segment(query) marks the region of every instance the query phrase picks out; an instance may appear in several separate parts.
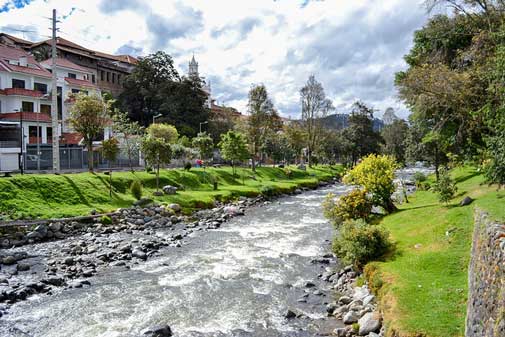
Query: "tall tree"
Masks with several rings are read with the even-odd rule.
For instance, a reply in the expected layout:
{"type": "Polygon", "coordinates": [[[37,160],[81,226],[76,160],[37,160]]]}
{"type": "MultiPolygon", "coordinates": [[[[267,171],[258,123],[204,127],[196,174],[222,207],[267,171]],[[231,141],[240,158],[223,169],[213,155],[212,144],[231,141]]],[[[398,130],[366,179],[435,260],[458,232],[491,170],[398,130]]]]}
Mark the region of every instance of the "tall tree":
{"type": "Polygon", "coordinates": [[[369,107],[364,103],[360,101],[354,103],[353,108],[348,120],[349,126],[344,132],[345,137],[349,140],[352,145],[351,158],[352,163],[355,164],[360,158],[372,153],[377,153],[379,150],[379,145],[381,141],[381,137],[373,128],[373,109],[369,107]]]}
{"type": "Polygon", "coordinates": [[[124,89],[119,98],[119,102],[133,120],[137,121],[143,126],[148,126],[152,121],[153,116],[159,114],[160,107],[163,102],[164,97],[159,94],[165,86],[169,83],[180,81],[180,77],[174,66],[171,56],[162,51],[159,51],[155,53],[139,59],[132,73],[125,77],[123,84],[124,89]]]}
{"type": "Polygon", "coordinates": [[[70,110],[70,123],[76,132],[82,135],[85,144],[88,151],[88,168],[91,173],[93,170],[93,142],[102,134],[105,127],[110,119],[108,115],[108,108],[99,95],[88,95],[81,93],[76,96],[76,99],[70,110]]]}
{"type": "Polygon", "coordinates": [[[302,151],[306,144],[307,143],[306,138],[306,134],[303,127],[298,123],[292,122],[289,124],[284,126],[283,131],[287,139],[290,148],[293,150],[295,158],[298,162],[301,162],[302,151]]]}
{"type": "Polygon", "coordinates": [[[252,170],[255,171],[256,167],[256,158],[266,139],[266,136],[269,132],[279,130],[281,127],[281,122],[266,89],[265,85],[261,84],[252,86],[249,92],[248,110],[249,114],[246,128],[251,150],[252,170]]]}
{"type": "Polygon", "coordinates": [[[381,132],[381,135],[384,141],[381,147],[381,152],[385,154],[390,155],[394,157],[398,163],[403,164],[405,163],[405,141],[409,128],[407,123],[402,119],[397,119],[393,121],[393,123],[385,126],[381,132]]]}
{"type": "Polygon", "coordinates": [[[201,132],[203,133],[198,133],[197,137],[193,138],[192,142],[192,146],[198,150],[200,158],[201,159],[205,160],[212,157],[214,146],[214,144],[212,138],[205,132],[201,132]]]}
{"type": "Polygon", "coordinates": [[[142,132],[143,134],[143,128],[136,122],[130,120],[127,113],[116,111],[112,118],[113,118],[113,130],[125,151],[128,158],[130,169],[133,173],[133,157],[139,154],[142,132]]]}
{"type": "Polygon", "coordinates": [[[322,84],[316,80],[314,75],[311,75],[305,85],[300,91],[302,111],[302,120],[306,135],[307,135],[306,140],[307,156],[309,167],[310,167],[312,163],[311,158],[317,147],[320,143],[321,138],[323,134],[323,125],[321,119],[327,116],[329,112],[334,109],[331,100],[327,99],[322,84]]]}

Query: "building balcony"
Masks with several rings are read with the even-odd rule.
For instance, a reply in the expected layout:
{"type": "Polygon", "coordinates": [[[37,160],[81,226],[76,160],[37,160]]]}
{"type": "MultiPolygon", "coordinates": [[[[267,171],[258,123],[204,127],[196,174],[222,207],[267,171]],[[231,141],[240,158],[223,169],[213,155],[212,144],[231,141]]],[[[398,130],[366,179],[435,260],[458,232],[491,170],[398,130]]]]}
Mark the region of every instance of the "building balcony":
{"type": "Polygon", "coordinates": [[[0,148],[20,148],[20,141],[11,140],[5,141],[1,141],[0,139],[0,148]]]}
{"type": "Polygon", "coordinates": [[[47,140],[48,141],[44,143],[42,137],[41,137],[32,136],[28,137],[28,144],[52,144],[52,137],[48,137],[47,140]],[[38,142],[37,140],[38,137],[38,142]]]}
{"type": "Polygon", "coordinates": [[[0,113],[0,120],[7,121],[15,122],[22,121],[26,121],[46,123],[51,123],[52,121],[50,115],[45,113],[29,112],[6,112],[4,113],[0,113]]]}
{"type": "Polygon", "coordinates": [[[13,95],[24,96],[42,98],[45,94],[40,91],[20,88],[7,88],[3,90],[3,91],[5,95],[13,95]]]}

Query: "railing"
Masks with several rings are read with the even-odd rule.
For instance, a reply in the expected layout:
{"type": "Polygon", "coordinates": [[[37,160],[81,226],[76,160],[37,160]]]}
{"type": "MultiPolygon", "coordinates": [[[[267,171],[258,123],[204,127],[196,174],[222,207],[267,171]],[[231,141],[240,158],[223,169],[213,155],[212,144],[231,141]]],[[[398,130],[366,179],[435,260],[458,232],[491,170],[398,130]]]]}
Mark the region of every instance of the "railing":
{"type": "Polygon", "coordinates": [[[20,88],[5,88],[4,91],[6,95],[18,95],[36,97],[42,97],[43,95],[44,94],[40,91],[28,89],[20,88]]]}
{"type": "Polygon", "coordinates": [[[20,142],[18,141],[0,141],[0,148],[20,148],[20,142]]]}

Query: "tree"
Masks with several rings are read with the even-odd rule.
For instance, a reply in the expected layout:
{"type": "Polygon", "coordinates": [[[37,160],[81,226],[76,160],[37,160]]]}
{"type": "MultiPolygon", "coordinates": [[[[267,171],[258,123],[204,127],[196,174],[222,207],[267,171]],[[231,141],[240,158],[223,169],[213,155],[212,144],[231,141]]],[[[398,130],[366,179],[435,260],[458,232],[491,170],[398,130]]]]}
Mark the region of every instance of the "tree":
{"type": "Polygon", "coordinates": [[[373,110],[364,103],[360,101],[354,103],[352,111],[349,117],[349,127],[344,130],[344,137],[348,139],[352,145],[351,155],[352,163],[355,164],[358,159],[371,153],[379,153],[379,145],[381,141],[380,135],[373,130],[373,110]]]}
{"type": "Polygon", "coordinates": [[[221,136],[221,141],[219,145],[221,152],[222,157],[226,160],[231,161],[233,173],[235,177],[235,163],[248,159],[250,156],[247,146],[246,140],[244,135],[240,133],[233,131],[229,131],[221,136]]]}
{"type": "Polygon", "coordinates": [[[394,157],[398,163],[405,163],[405,140],[407,136],[408,130],[408,125],[403,119],[397,119],[392,122],[394,123],[385,126],[381,133],[384,143],[382,146],[381,151],[384,154],[390,155],[394,157]]]}
{"type": "Polygon", "coordinates": [[[454,181],[451,179],[449,171],[445,168],[441,170],[439,179],[433,186],[433,190],[438,193],[439,201],[447,204],[454,196],[457,191],[457,187],[454,181]]]}
{"type": "Polygon", "coordinates": [[[501,117],[503,119],[495,124],[495,133],[487,138],[487,143],[488,159],[485,165],[485,174],[487,182],[491,184],[497,184],[499,190],[505,183],[505,118],[501,117]]]}
{"type": "Polygon", "coordinates": [[[143,128],[136,122],[130,120],[127,113],[117,111],[113,116],[113,130],[117,137],[120,139],[129,161],[129,165],[132,172],[134,171],[133,166],[133,160],[134,154],[138,154],[140,150],[141,137],[143,132],[143,128]]]}
{"type": "Polygon", "coordinates": [[[76,96],[76,100],[70,110],[70,123],[76,132],[82,135],[85,144],[88,151],[88,168],[91,173],[93,170],[93,141],[102,133],[107,122],[110,120],[107,113],[107,107],[102,100],[100,96],[96,95],[88,95],[81,93],[76,96]]]}
{"type": "Polygon", "coordinates": [[[215,109],[210,112],[209,115],[208,131],[213,140],[215,144],[219,143],[221,135],[229,131],[234,129],[236,119],[239,115],[235,109],[225,107],[221,109],[215,109]]]}
{"type": "Polygon", "coordinates": [[[212,138],[205,132],[201,132],[203,133],[198,133],[197,137],[193,138],[192,143],[193,147],[199,150],[200,159],[207,159],[212,157],[213,151],[214,146],[212,138]]]}
{"type": "Polygon", "coordinates": [[[374,204],[383,207],[389,214],[397,209],[396,208],[391,198],[395,188],[394,181],[397,164],[393,157],[385,155],[379,155],[371,154],[366,157],[344,177],[344,182],[351,184],[355,184],[363,186],[366,192],[371,193],[374,204]]]}
{"type": "Polygon", "coordinates": [[[157,124],[152,124],[147,128],[146,133],[142,140],[141,147],[146,163],[156,169],[156,192],[159,192],[159,174],[160,166],[165,165],[170,163],[172,156],[172,151],[171,144],[177,142],[178,134],[176,128],[171,125],[156,123],[157,124]]]}
{"type": "Polygon", "coordinates": [[[123,84],[124,89],[119,98],[120,105],[127,111],[132,119],[139,122],[143,126],[147,126],[152,122],[152,118],[159,113],[160,107],[165,97],[159,94],[167,84],[181,80],[174,66],[172,58],[164,52],[159,51],[146,57],[140,58],[131,74],[125,77],[123,84]]]}
{"type": "Polygon", "coordinates": [[[119,143],[117,139],[113,137],[102,142],[102,153],[104,158],[108,161],[109,167],[109,192],[111,199],[112,197],[112,163],[116,160],[120,150],[119,147],[119,143]]]}
{"type": "Polygon", "coordinates": [[[311,161],[311,157],[320,143],[323,127],[321,119],[327,116],[330,111],[334,109],[331,100],[327,99],[323,87],[321,83],[316,80],[314,75],[310,75],[306,84],[300,91],[302,110],[302,120],[306,135],[307,160],[310,168],[312,163],[311,161]]]}
{"type": "Polygon", "coordinates": [[[251,149],[252,169],[254,172],[256,167],[256,162],[255,160],[266,139],[266,135],[270,132],[279,130],[281,126],[280,118],[275,110],[272,102],[268,96],[268,92],[263,84],[252,86],[247,97],[249,97],[248,106],[249,115],[247,121],[246,131],[251,149]]]}
{"type": "Polygon", "coordinates": [[[296,160],[300,161],[301,159],[302,151],[306,143],[306,134],[303,129],[297,122],[292,122],[288,125],[284,126],[283,131],[287,140],[288,144],[290,148],[294,153],[296,160]]]}
{"type": "Polygon", "coordinates": [[[264,143],[260,150],[272,159],[274,163],[274,165],[282,161],[290,162],[294,159],[296,154],[290,146],[287,138],[284,132],[279,131],[277,132],[270,132],[266,135],[264,143]]]}

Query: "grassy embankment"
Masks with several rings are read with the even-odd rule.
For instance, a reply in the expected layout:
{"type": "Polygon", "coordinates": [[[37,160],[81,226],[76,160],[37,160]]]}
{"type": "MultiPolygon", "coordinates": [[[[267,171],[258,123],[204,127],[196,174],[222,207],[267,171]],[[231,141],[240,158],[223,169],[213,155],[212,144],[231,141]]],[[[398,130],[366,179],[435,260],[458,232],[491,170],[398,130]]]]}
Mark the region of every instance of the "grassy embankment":
{"type": "Polygon", "coordinates": [[[160,202],[178,203],[187,211],[196,208],[212,207],[214,200],[226,201],[242,196],[254,196],[260,194],[264,186],[271,186],[270,191],[274,193],[291,191],[299,186],[310,186],[316,184],[321,180],[327,180],[341,172],[341,166],[320,166],[304,171],[290,167],[291,177],[287,175],[285,170],[279,168],[265,167],[258,168],[254,180],[251,169],[237,169],[237,176],[233,177],[231,168],[227,167],[222,168],[192,169],[188,172],[181,169],[160,171],[160,187],[168,184],[185,188],[175,195],[169,196],[153,197],[151,192],[155,191],[156,181],[155,175],[147,172],[116,172],[112,174],[114,191],[112,199],[109,198],[109,177],[102,173],[87,173],[56,175],[18,175],[8,178],[0,178],[0,213],[6,218],[14,219],[27,218],[49,218],[85,215],[94,209],[100,212],[104,212],[131,206],[134,200],[128,188],[134,179],[141,180],[143,187],[143,196],[148,197],[160,202]],[[213,190],[213,180],[218,181],[218,191],[213,190]]]}
{"type": "Polygon", "coordinates": [[[395,253],[382,262],[375,262],[368,265],[368,280],[372,286],[383,285],[379,292],[385,319],[396,336],[407,337],[441,337],[464,336],[467,293],[467,273],[473,229],[473,208],[478,207],[487,211],[498,220],[505,220],[505,192],[496,190],[496,186],[485,185],[483,176],[471,168],[458,168],[452,172],[458,186],[458,194],[448,206],[439,203],[435,194],[429,191],[418,191],[410,199],[410,203],[399,206],[400,211],[384,218],[381,222],[390,232],[396,246],[395,253]],[[459,207],[458,202],[466,195],[476,199],[470,206],[459,207]]]}

